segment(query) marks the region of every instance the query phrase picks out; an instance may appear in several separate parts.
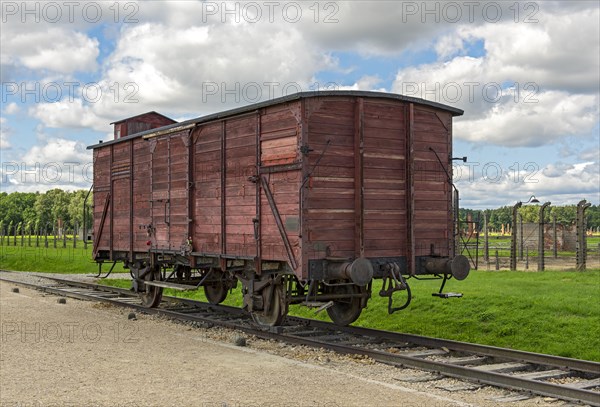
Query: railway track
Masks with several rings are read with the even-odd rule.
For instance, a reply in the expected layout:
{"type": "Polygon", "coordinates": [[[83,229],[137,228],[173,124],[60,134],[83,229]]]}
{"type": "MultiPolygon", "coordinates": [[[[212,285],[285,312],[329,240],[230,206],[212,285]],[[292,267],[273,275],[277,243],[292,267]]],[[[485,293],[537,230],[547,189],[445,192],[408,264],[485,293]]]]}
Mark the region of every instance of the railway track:
{"type": "Polygon", "coordinates": [[[251,317],[238,308],[213,305],[191,300],[165,296],[159,308],[148,309],[142,306],[137,296],[128,290],[94,284],[40,276],[40,282],[34,283],[20,281],[15,273],[1,272],[0,280],[58,295],[84,300],[101,301],[151,314],[162,315],[176,320],[191,321],[207,326],[220,326],[238,330],[265,339],[272,339],[300,345],[323,348],[346,354],[366,355],[376,361],[400,367],[407,367],[432,372],[440,377],[446,376],[519,391],[528,394],[547,396],[600,407],[600,363],[441,339],[356,327],[340,327],[331,323],[288,316],[286,325],[268,329],[255,324],[251,317]]]}

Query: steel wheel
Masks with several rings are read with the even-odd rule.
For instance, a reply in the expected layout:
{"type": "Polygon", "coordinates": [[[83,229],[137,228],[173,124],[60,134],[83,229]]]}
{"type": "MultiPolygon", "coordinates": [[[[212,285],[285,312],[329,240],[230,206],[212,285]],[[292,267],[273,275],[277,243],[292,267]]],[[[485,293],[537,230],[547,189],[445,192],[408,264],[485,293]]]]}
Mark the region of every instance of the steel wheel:
{"type": "Polygon", "coordinates": [[[271,326],[276,326],[281,324],[287,314],[287,303],[285,299],[283,285],[280,284],[271,289],[267,288],[263,291],[263,300],[266,300],[265,296],[270,292],[271,298],[269,310],[252,312],[252,316],[255,322],[260,325],[271,326]]]}
{"type": "Polygon", "coordinates": [[[219,280],[203,286],[205,295],[209,303],[216,305],[224,301],[227,296],[229,289],[227,285],[223,280],[219,280]]]}
{"type": "MultiPolygon", "coordinates": [[[[336,300],[331,307],[327,308],[327,312],[332,321],[337,325],[342,326],[348,325],[356,321],[360,315],[363,307],[361,302],[362,302],[360,297],[353,297],[345,299],[336,300]]],[[[347,285],[343,286],[333,286],[331,292],[335,294],[357,294],[361,292],[360,287],[353,285],[347,285]]]]}
{"type": "MultiPolygon", "coordinates": [[[[140,298],[142,303],[145,307],[152,308],[157,306],[161,303],[163,288],[161,287],[151,286],[145,285],[145,291],[140,293],[140,298]]],[[[156,266],[153,271],[149,272],[144,278],[145,281],[160,281],[161,277],[160,268],[156,266]]]]}

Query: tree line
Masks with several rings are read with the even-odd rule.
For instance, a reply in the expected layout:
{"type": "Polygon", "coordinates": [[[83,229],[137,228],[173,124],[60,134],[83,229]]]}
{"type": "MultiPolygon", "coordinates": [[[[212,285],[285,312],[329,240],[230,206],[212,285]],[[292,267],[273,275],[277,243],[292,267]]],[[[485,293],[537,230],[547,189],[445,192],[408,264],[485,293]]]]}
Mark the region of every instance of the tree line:
{"type": "MultiPolygon", "coordinates": [[[[63,230],[73,230],[75,226],[83,227],[84,215],[84,201],[88,192],[87,190],[65,191],[58,189],[53,189],[44,193],[36,192],[14,192],[9,194],[5,192],[0,193],[0,224],[6,233],[12,233],[16,227],[20,227],[26,232],[32,232],[43,230],[51,231],[60,225],[63,230]]],[[[92,212],[88,207],[87,222],[88,231],[92,225],[92,212]]],[[[87,203],[91,206],[92,200],[91,193],[87,203]]]]}
{"type": "MultiPolygon", "coordinates": [[[[504,206],[496,209],[475,210],[461,208],[459,214],[461,222],[466,222],[470,213],[471,220],[476,222],[479,221],[479,230],[483,229],[484,212],[487,217],[488,230],[500,231],[503,225],[512,225],[513,206],[504,206]]],[[[564,206],[549,206],[544,212],[544,222],[551,223],[556,215],[556,222],[565,225],[570,225],[575,223],[577,214],[577,205],[568,205],[564,206]]],[[[525,205],[518,209],[518,213],[522,218],[524,223],[539,223],[539,205],[525,205]]],[[[596,231],[600,226],[600,205],[593,205],[586,209],[585,216],[586,214],[587,227],[596,231]]]]}

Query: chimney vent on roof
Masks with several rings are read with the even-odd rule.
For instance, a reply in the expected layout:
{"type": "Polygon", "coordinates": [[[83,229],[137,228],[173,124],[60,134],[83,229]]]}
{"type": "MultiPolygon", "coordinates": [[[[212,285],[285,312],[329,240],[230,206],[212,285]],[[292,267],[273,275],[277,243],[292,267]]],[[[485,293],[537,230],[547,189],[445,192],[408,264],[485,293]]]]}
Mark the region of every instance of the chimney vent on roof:
{"type": "Polygon", "coordinates": [[[176,121],[169,118],[156,112],[152,111],[143,114],[113,122],[114,128],[114,140],[126,137],[130,135],[176,123],[176,121]]]}

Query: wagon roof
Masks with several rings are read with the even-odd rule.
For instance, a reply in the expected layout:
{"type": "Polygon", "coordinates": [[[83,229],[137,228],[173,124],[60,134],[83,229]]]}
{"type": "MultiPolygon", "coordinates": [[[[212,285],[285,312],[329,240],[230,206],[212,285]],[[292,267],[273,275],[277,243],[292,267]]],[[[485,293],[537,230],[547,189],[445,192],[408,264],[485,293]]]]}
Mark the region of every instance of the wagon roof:
{"type": "Polygon", "coordinates": [[[454,116],[459,116],[463,114],[463,110],[439,103],[419,98],[390,93],[370,91],[336,90],[329,91],[312,91],[296,93],[282,97],[252,104],[245,106],[203,116],[185,121],[176,123],[129,135],[125,137],[96,144],[86,147],[92,149],[144,136],[160,133],[168,133],[181,130],[192,127],[195,125],[245,113],[251,112],[255,110],[283,103],[302,99],[329,96],[348,96],[374,98],[379,98],[403,101],[432,107],[449,112],[454,116]]]}

